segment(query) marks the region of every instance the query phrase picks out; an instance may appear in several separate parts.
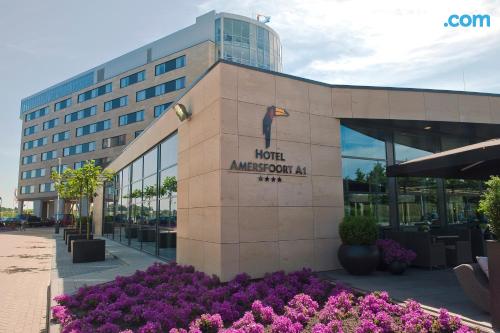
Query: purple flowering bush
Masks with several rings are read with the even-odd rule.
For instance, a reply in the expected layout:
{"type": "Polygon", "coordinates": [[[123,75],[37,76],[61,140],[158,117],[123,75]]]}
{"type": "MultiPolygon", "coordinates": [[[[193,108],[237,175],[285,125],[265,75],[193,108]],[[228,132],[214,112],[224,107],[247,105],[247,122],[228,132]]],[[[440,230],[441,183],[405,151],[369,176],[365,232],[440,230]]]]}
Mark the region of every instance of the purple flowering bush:
{"type": "Polygon", "coordinates": [[[409,300],[402,305],[392,303],[387,292],[377,292],[361,296],[355,295],[346,288],[320,280],[309,269],[287,274],[280,272],[266,275],[262,280],[251,281],[247,275],[239,275],[227,283],[222,283],[215,277],[210,277],[189,267],[172,264],[156,264],[144,271],[139,271],[129,277],[119,277],[107,284],[81,288],[76,294],[59,296],[54,299],[60,304],[52,308],[53,317],[62,325],[62,332],[133,333],[291,333],[380,333],[399,332],[410,333],[473,332],[470,328],[461,324],[460,319],[451,315],[443,308],[437,317],[424,312],[419,303],[409,300]]]}
{"type": "Polygon", "coordinates": [[[405,263],[409,265],[416,257],[416,253],[414,251],[405,248],[395,241],[390,239],[380,239],[376,241],[376,245],[378,246],[382,253],[382,257],[385,263],[389,264],[393,262],[398,262],[405,263]]]}

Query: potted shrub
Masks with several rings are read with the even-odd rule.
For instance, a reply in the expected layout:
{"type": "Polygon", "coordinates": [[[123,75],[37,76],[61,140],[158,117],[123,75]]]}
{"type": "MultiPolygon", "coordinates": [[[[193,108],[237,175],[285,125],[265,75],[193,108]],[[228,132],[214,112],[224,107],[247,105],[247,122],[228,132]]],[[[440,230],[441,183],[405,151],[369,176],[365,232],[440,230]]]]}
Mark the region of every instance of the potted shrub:
{"type": "Polygon", "coordinates": [[[378,237],[378,230],[376,222],[374,218],[370,216],[346,216],[339,226],[339,232],[342,243],[338,252],[338,258],[343,268],[352,275],[365,275],[369,274],[375,270],[379,261],[379,252],[375,242],[378,237]]]}
{"type": "Polygon", "coordinates": [[[496,176],[493,176],[486,182],[487,188],[482,195],[479,204],[479,211],[483,213],[487,218],[489,223],[489,228],[494,235],[496,239],[487,241],[488,268],[489,274],[489,285],[491,296],[491,306],[492,324],[495,329],[500,329],[500,244],[499,240],[500,234],[500,177],[496,176]]]}
{"type": "Polygon", "coordinates": [[[414,251],[407,249],[403,247],[397,242],[393,240],[389,239],[379,239],[376,243],[381,253],[381,257],[383,261],[387,266],[389,270],[392,274],[398,275],[403,274],[410,263],[416,258],[416,254],[414,251]]]}

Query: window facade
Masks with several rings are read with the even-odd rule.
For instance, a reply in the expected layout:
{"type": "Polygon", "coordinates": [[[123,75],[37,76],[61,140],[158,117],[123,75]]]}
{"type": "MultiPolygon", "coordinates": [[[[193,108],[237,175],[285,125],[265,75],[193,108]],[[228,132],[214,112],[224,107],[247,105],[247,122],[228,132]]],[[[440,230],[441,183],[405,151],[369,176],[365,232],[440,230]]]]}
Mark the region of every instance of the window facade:
{"type": "Polygon", "coordinates": [[[47,183],[41,184],[39,186],[39,192],[41,193],[50,192],[54,192],[55,190],[55,186],[53,182],[49,182],[51,183],[47,183]]]}
{"type": "Polygon", "coordinates": [[[45,152],[41,154],[41,159],[42,161],[51,160],[57,158],[57,150],[53,150],[51,151],[45,152]]]}
{"type": "Polygon", "coordinates": [[[104,185],[104,232],[106,236],[122,243],[168,260],[174,260],[176,252],[177,206],[177,193],[168,190],[167,186],[170,180],[177,178],[177,135],[173,134],[125,168],[116,173],[115,180],[104,185]]]}
{"type": "Polygon", "coordinates": [[[167,93],[179,90],[185,88],[185,76],[177,79],[169,81],[165,83],[152,87],[136,92],[136,101],[141,101],[155,97],[163,95],[167,93]]]}
{"type": "Polygon", "coordinates": [[[186,64],[186,58],[183,54],[183,56],[173,59],[155,66],[155,75],[157,76],[174,70],[185,66],[186,64]]]}
{"type": "Polygon", "coordinates": [[[56,112],[64,109],[72,105],[72,100],[73,99],[69,98],[62,101],[55,103],[54,107],[54,111],[56,111],[56,112]]]}
{"type": "Polygon", "coordinates": [[[21,186],[21,194],[30,194],[35,192],[35,186],[33,185],[29,185],[27,186],[21,186]]]}
{"type": "Polygon", "coordinates": [[[91,71],[67,82],[58,85],[34,96],[27,98],[22,100],[21,105],[21,111],[24,112],[39,106],[69,95],[90,86],[94,84],[94,71],[91,71]]]}
{"type": "Polygon", "coordinates": [[[394,122],[388,124],[378,120],[341,120],[342,169],[344,184],[345,215],[373,215],[381,226],[389,226],[412,231],[440,228],[455,224],[475,223],[478,219],[477,210],[481,192],[485,185],[479,181],[417,177],[387,177],[386,166],[397,164],[445,150],[459,147],[481,141],[472,133],[444,134],[417,127],[413,128],[405,122],[399,125],[394,122]]]}
{"type": "Polygon", "coordinates": [[[142,121],[144,120],[144,110],[140,110],[140,111],[133,112],[119,117],[119,126],[123,126],[142,121]]]}
{"type": "Polygon", "coordinates": [[[35,169],[31,170],[23,171],[21,175],[21,179],[29,179],[43,177],[46,175],[46,170],[45,168],[41,168],[39,169],[35,169]]]}
{"type": "Polygon", "coordinates": [[[27,136],[35,134],[38,132],[39,132],[39,125],[34,125],[29,127],[28,127],[24,129],[24,136],[27,136]]]}
{"type": "Polygon", "coordinates": [[[90,100],[108,93],[112,92],[112,83],[108,83],[106,84],[101,86],[87,91],[83,93],[78,95],[78,103],[81,103],[90,100]]]}
{"type": "Polygon", "coordinates": [[[125,145],[126,141],[126,135],[124,134],[122,135],[116,136],[108,138],[103,139],[102,143],[102,147],[103,149],[110,148],[114,147],[119,146],[125,145]]]}
{"type": "Polygon", "coordinates": [[[134,136],[134,138],[136,138],[144,131],[142,130],[137,130],[139,131],[135,131],[134,136]]]}
{"type": "Polygon", "coordinates": [[[112,120],[108,119],[99,122],[83,126],[76,129],[76,136],[78,137],[91,134],[102,131],[107,130],[111,128],[111,121],[112,120]]]}
{"type": "Polygon", "coordinates": [[[43,137],[38,139],[25,142],[24,142],[23,146],[23,150],[27,150],[43,146],[47,144],[47,137],[43,137]]]}
{"type": "Polygon", "coordinates": [[[34,163],[38,162],[37,161],[37,155],[35,154],[33,155],[31,155],[22,157],[22,165],[26,165],[34,163]]]}
{"type": "Polygon", "coordinates": [[[282,71],[282,47],[278,36],[271,29],[266,29],[262,26],[245,21],[231,18],[222,17],[215,20],[215,26],[216,52],[218,58],[222,58],[226,60],[274,71],[282,71]]]}
{"type": "Polygon", "coordinates": [[[69,140],[70,136],[70,131],[63,131],[65,132],[60,132],[53,135],[52,138],[52,142],[54,143],[66,140],[69,140]]]}
{"type": "Polygon", "coordinates": [[[53,119],[52,119],[43,123],[43,131],[51,129],[59,125],[59,118],[55,118],[53,119]]]}
{"type": "Polygon", "coordinates": [[[48,114],[49,114],[49,107],[45,107],[40,109],[29,113],[25,115],[25,121],[30,121],[44,116],[48,114]]]}
{"type": "Polygon", "coordinates": [[[124,88],[130,85],[132,85],[136,83],[144,81],[145,79],[146,73],[145,75],[145,70],[138,72],[130,75],[126,77],[120,79],[120,88],[124,88]]]}
{"type": "MultiPolygon", "coordinates": [[[[101,158],[93,159],[96,166],[101,166],[99,167],[104,168],[109,164],[110,160],[108,157],[105,157],[101,158]]],[[[77,170],[83,167],[87,161],[88,160],[82,160],[84,161],[75,162],[74,165],[74,169],[77,170]]]]}
{"type": "Polygon", "coordinates": [[[123,107],[128,105],[128,96],[124,96],[105,102],[104,105],[104,110],[105,112],[108,111],[118,108],[123,107]]]}
{"type": "Polygon", "coordinates": [[[96,105],[89,107],[69,114],[65,116],[65,123],[69,123],[83,119],[96,115],[97,107],[96,105]]]}
{"type": "Polygon", "coordinates": [[[154,107],[154,117],[156,118],[162,115],[172,104],[172,102],[167,102],[169,103],[163,103],[165,104],[158,105],[154,107]]]}
{"type": "Polygon", "coordinates": [[[64,148],[63,151],[63,156],[69,156],[95,151],[96,147],[96,145],[95,140],[94,142],[90,142],[72,146],[64,148]]]}
{"type": "MultiPolygon", "coordinates": [[[[61,171],[60,169],[59,173],[61,173],[65,171],[68,167],[68,165],[66,164],[61,164],[61,171]]],[[[51,166],[51,173],[56,172],[58,172],[58,167],[59,169],[59,165],[54,165],[56,166],[51,166]]]]}

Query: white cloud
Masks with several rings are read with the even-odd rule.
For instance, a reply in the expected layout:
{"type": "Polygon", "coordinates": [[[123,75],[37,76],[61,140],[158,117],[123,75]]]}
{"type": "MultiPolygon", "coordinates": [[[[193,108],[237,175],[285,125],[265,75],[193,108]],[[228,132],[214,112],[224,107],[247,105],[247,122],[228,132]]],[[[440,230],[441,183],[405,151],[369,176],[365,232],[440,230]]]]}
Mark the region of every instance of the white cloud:
{"type": "Polygon", "coordinates": [[[200,11],[213,9],[238,13],[249,16],[256,13],[271,15],[271,26],[280,34],[282,41],[285,72],[327,82],[340,84],[425,86],[426,81],[438,82],[434,76],[450,74],[449,80],[441,81],[442,86],[432,88],[459,89],[464,85],[454,78],[462,76],[462,71],[468,72],[477,89],[488,91],[490,87],[483,76],[474,76],[474,71],[482,65],[474,61],[496,47],[500,36],[500,25],[495,24],[500,15],[500,10],[493,1],[465,0],[431,0],[411,1],[383,0],[379,1],[345,0],[330,1],[326,0],[301,1],[297,0],[279,1],[243,1],[231,2],[216,0],[208,0],[199,5],[200,11]],[[445,28],[444,23],[451,14],[490,14],[492,23],[490,28],[445,28]],[[473,62],[475,67],[469,67],[473,62]],[[479,81],[484,81],[483,87],[479,81]]]}

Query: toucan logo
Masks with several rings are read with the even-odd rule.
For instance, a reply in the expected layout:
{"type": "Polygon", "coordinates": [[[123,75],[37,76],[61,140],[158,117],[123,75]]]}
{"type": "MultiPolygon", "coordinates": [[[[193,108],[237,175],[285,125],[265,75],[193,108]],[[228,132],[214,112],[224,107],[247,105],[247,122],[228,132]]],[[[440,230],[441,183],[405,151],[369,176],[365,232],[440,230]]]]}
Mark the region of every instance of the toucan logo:
{"type": "Polygon", "coordinates": [[[269,107],[268,107],[267,111],[263,119],[263,133],[265,137],[265,147],[268,148],[270,147],[271,137],[271,127],[274,117],[283,116],[288,118],[289,114],[285,109],[276,107],[277,106],[271,106],[269,107]]]}

